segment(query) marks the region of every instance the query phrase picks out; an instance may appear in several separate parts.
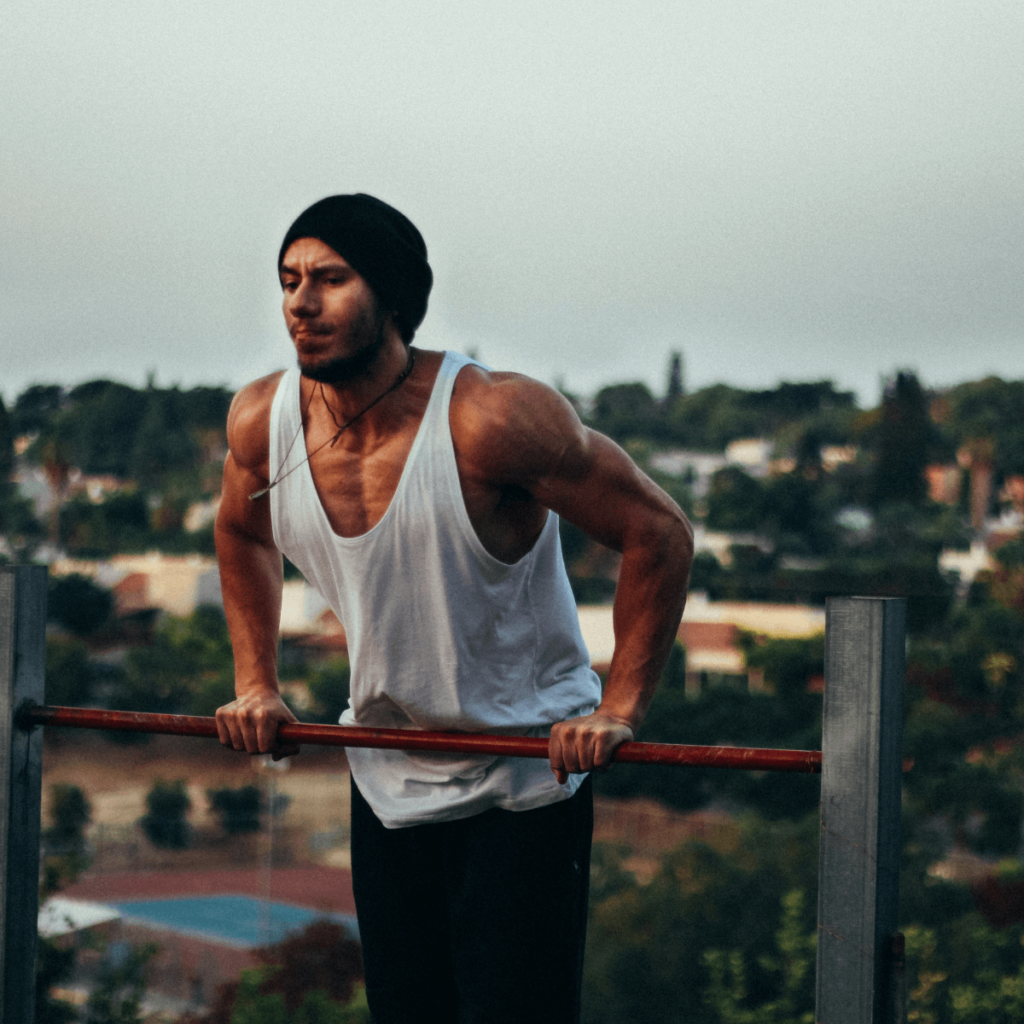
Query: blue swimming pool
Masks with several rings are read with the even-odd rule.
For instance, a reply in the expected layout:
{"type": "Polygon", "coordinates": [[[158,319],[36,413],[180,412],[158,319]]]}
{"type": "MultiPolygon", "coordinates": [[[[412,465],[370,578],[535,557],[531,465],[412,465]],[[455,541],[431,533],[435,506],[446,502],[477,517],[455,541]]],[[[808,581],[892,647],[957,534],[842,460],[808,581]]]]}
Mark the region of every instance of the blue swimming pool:
{"type": "Polygon", "coordinates": [[[203,896],[123,901],[109,904],[119,911],[125,920],[224,943],[243,948],[250,948],[279,940],[288,934],[301,929],[316,920],[325,918],[340,923],[354,938],[359,936],[354,916],[334,913],[328,914],[292,904],[267,901],[244,895],[212,895],[203,896]]]}

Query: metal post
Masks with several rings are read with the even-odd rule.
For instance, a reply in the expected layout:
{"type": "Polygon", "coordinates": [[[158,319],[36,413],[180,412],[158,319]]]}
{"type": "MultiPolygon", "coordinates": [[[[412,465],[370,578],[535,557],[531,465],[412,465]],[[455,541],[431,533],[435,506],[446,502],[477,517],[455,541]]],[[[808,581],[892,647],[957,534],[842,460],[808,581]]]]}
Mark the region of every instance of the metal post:
{"type": "Polygon", "coordinates": [[[15,722],[15,714],[24,701],[44,702],[44,683],[47,568],[30,566],[0,566],[0,803],[0,877],[5,885],[0,905],[0,1021],[12,1024],[34,1020],[41,800],[42,730],[21,730],[15,722]]]}
{"type": "Polygon", "coordinates": [[[833,598],[827,602],[819,876],[816,1020],[820,1024],[882,1024],[889,1020],[892,982],[892,945],[897,923],[902,764],[903,689],[905,654],[905,600],[868,598],[833,598]]]}

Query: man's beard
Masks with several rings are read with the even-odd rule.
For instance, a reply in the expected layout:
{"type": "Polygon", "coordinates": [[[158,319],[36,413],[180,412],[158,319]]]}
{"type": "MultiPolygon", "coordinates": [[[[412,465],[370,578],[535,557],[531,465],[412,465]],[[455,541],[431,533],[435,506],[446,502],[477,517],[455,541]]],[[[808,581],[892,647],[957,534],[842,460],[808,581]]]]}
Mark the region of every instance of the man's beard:
{"type": "Polygon", "coordinates": [[[366,376],[380,354],[385,342],[385,319],[382,315],[378,321],[377,334],[373,341],[364,348],[352,356],[339,357],[325,362],[313,364],[304,363],[300,356],[298,363],[301,374],[314,381],[324,384],[345,384],[366,376]]]}

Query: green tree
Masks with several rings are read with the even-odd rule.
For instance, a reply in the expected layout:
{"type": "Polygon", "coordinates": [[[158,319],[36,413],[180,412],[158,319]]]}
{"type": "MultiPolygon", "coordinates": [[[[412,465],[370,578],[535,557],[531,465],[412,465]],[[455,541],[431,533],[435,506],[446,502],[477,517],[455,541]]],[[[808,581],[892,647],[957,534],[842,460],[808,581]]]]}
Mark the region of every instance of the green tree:
{"type": "Polygon", "coordinates": [[[185,1017],[180,1024],[237,1024],[241,1021],[263,1024],[313,1024],[338,1021],[342,1024],[371,1024],[365,996],[360,945],[338,923],[320,920],[274,944],[253,951],[260,967],[243,971],[239,980],[220,985],[207,1014],[185,1017]]]}
{"type": "MultiPolygon", "coordinates": [[[[583,1021],[587,1024],[618,1024],[622,1021],[643,1021],[647,1024],[711,1024],[721,1019],[707,1002],[712,976],[703,954],[715,950],[741,950],[745,967],[746,1006],[755,1007],[790,997],[800,1012],[810,1008],[805,1001],[813,985],[813,970],[779,969],[779,935],[804,937],[815,933],[814,899],[785,903],[783,898],[794,891],[815,892],[817,822],[810,817],[798,824],[765,825],[749,818],[719,849],[702,842],[687,842],[664,856],[656,876],[646,886],[620,878],[607,891],[594,890],[585,967],[583,1021]]],[[[610,874],[605,851],[597,859],[606,878],[610,874]]],[[[806,944],[794,943],[798,958],[807,961],[806,944]]]]}
{"type": "Polygon", "coordinates": [[[601,389],[596,395],[591,419],[595,428],[620,442],[634,435],[645,436],[658,431],[659,415],[658,404],[645,383],[635,382],[608,386],[601,389]]]}
{"type": "Polygon", "coordinates": [[[685,394],[683,367],[683,356],[681,351],[671,352],[668,379],[664,404],[667,410],[673,408],[677,400],[685,394]]]}
{"type": "Polygon", "coordinates": [[[806,914],[806,898],[802,890],[795,889],[782,897],[782,919],[776,937],[776,953],[758,955],[757,964],[767,974],[777,976],[777,994],[755,1006],[748,1005],[747,966],[743,948],[731,951],[707,950],[702,959],[710,972],[706,1000],[722,1024],[812,1024],[814,1017],[813,1011],[816,944],[816,932],[805,928],[806,914]]]}
{"type": "Polygon", "coordinates": [[[56,783],[51,788],[50,813],[52,825],[43,832],[43,841],[51,852],[84,854],[85,848],[85,829],[91,820],[91,805],[83,790],[79,786],[68,783],[56,783]]]}
{"type": "Polygon", "coordinates": [[[86,647],[80,640],[54,636],[46,636],[45,686],[45,699],[48,704],[62,706],[83,706],[88,704],[92,696],[96,673],[89,659],[86,647]]]}
{"type": "Polygon", "coordinates": [[[372,1024],[363,989],[346,1004],[336,1002],[322,988],[305,993],[300,1005],[292,1011],[288,1010],[284,994],[277,992],[266,992],[263,987],[274,969],[243,969],[231,1017],[231,1024],[372,1024]]]}
{"type": "Polygon", "coordinates": [[[259,788],[253,784],[233,789],[229,787],[207,790],[207,796],[211,810],[218,814],[223,828],[229,834],[256,832],[260,830],[260,818],[261,796],[259,788]]]}
{"type": "Polygon", "coordinates": [[[113,610],[114,602],[112,593],[82,574],[74,573],[62,576],[52,576],[49,581],[47,611],[49,620],[58,624],[78,636],[86,636],[94,633],[107,623],[113,610]]]}
{"type": "Polygon", "coordinates": [[[60,516],[60,535],[68,550],[75,554],[88,557],[102,556],[124,551],[140,551],[150,546],[152,540],[149,511],[144,495],[136,491],[121,491],[111,495],[98,504],[83,496],[77,496],[63,506],[60,516]]]}
{"type": "Polygon", "coordinates": [[[695,392],[679,399],[674,403],[669,420],[673,440],[695,449],[707,451],[722,451],[729,442],[736,439],[758,435],[762,423],[756,412],[747,407],[744,401],[748,393],[723,384],[718,384],[695,392]]]}
{"type": "Polygon", "coordinates": [[[12,412],[13,429],[16,435],[36,433],[46,428],[61,408],[63,397],[63,388],[57,384],[45,385],[38,384],[30,386],[17,397],[12,412]]]}
{"type": "Polygon", "coordinates": [[[930,418],[927,398],[916,376],[908,372],[900,372],[886,386],[881,409],[881,418],[875,438],[875,462],[872,485],[872,497],[875,507],[888,503],[905,503],[913,506],[922,504],[926,497],[925,467],[936,453],[940,443],[938,431],[930,418]]]}
{"type": "Polygon", "coordinates": [[[313,672],[307,680],[307,685],[313,704],[310,710],[313,721],[335,724],[348,705],[350,689],[350,667],[347,657],[338,656],[313,672]]]}
{"type": "Polygon", "coordinates": [[[1004,381],[997,377],[989,377],[982,380],[961,384],[944,393],[940,399],[942,430],[957,448],[977,438],[988,438],[992,443],[997,484],[1007,475],[1024,473],[1024,424],[1021,420],[1020,411],[1024,406],[1024,381],[1004,381]]]}
{"type": "Polygon", "coordinates": [[[707,500],[707,510],[706,523],[711,529],[729,532],[740,531],[757,531],[765,528],[765,487],[736,466],[727,466],[713,474],[707,500]]]}
{"type": "Polygon", "coordinates": [[[160,949],[154,942],[145,945],[128,947],[116,962],[108,962],[101,971],[96,984],[86,1003],[83,1024],[142,1024],[141,1005],[146,986],[148,964],[160,949]]]}
{"type": "Polygon", "coordinates": [[[170,471],[186,469],[197,461],[199,454],[198,447],[182,415],[177,391],[163,392],[149,391],[147,409],[140,423],[131,452],[130,471],[132,477],[145,489],[157,489],[161,480],[170,471]]]}
{"type": "Polygon", "coordinates": [[[11,419],[1,396],[0,399],[0,505],[6,505],[13,493],[14,489],[10,478],[14,468],[14,433],[11,419]]]}
{"type": "Polygon", "coordinates": [[[124,478],[130,475],[129,455],[132,441],[138,431],[147,407],[146,395],[129,386],[106,380],[95,380],[77,386],[68,392],[66,409],[60,416],[71,438],[71,450],[74,463],[84,472],[92,474],[109,474],[124,478]]]}
{"type": "Polygon", "coordinates": [[[39,936],[37,944],[35,984],[35,1024],[70,1024],[78,1019],[78,1013],[70,1002],[53,996],[50,990],[73,977],[78,953],[74,946],[64,946],[51,939],[39,936]]]}
{"type": "Polygon", "coordinates": [[[171,849],[182,849],[189,845],[190,831],[186,816],[192,807],[185,780],[179,779],[169,783],[158,777],[146,798],[147,814],[138,821],[147,837],[154,846],[171,849]]]}
{"type": "Polygon", "coordinates": [[[155,632],[150,646],[132,648],[125,657],[123,674],[110,694],[110,705],[114,709],[166,713],[212,714],[215,708],[233,698],[233,662],[230,641],[223,612],[215,606],[200,606],[188,617],[168,616],[155,632]]]}

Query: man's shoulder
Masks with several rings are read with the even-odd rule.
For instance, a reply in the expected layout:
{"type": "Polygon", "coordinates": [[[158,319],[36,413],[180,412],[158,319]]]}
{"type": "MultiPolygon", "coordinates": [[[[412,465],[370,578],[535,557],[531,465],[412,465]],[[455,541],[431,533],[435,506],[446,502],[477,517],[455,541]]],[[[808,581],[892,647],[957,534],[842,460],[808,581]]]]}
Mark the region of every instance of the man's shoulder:
{"type": "Polygon", "coordinates": [[[535,464],[546,464],[568,445],[580,440],[584,428],[571,404],[554,388],[519,373],[493,371],[471,363],[462,369],[457,377],[450,410],[450,425],[457,454],[488,476],[495,471],[500,478],[508,472],[514,477],[529,475],[535,464]]]}
{"type": "Polygon", "coordinates": [[[227,426],[228,444],[235,461],[244,466],[254,468],[267,460],[269,448],[269,423],[271,407],[281,379],[286,371],[278,371],[247,384],[236,393],[229,410],[227,426]]]}
{"type": "Polygon", "coordinates": [[[452,397],[453,414],[492,419],[508,419],[521,413],[524,405],[535,408],[539,406],[561,408],[568,405],[560,394],[553,388],[525,375],[509,371],[496,371],[475,363],[470,363],[461,369],[456,379],[452,397]]]}

